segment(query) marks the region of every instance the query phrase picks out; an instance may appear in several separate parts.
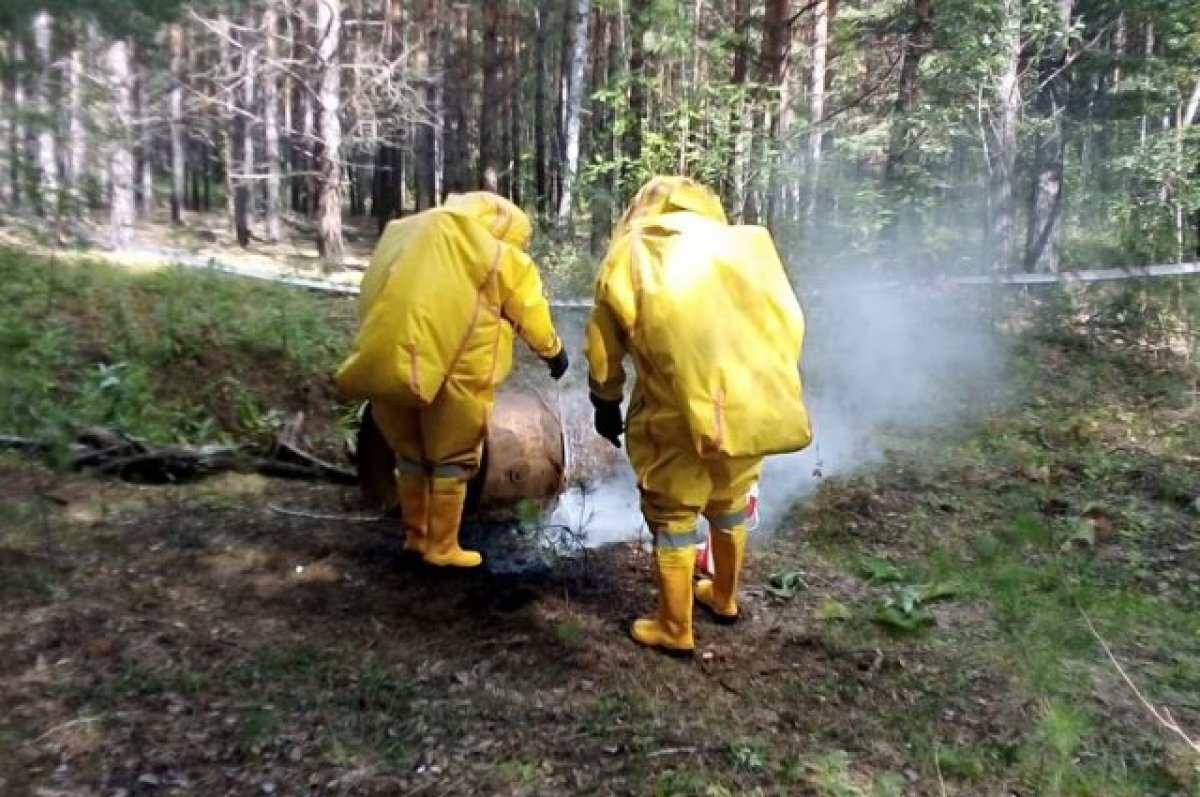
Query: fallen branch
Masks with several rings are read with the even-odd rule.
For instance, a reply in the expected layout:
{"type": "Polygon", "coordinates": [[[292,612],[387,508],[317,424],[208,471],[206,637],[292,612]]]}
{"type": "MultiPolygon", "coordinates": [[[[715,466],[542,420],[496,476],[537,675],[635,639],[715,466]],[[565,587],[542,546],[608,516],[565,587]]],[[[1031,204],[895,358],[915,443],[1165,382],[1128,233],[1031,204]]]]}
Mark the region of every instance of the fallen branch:
{"type": "Polygon", "coordinates": [[[346,515],[317,513],[304,510],[290,509],[273,504],[268,504],[268,510],[286,516],[321,521],[357,523],[375,523],[384,520],[384,515],[346,515]]]}
{"type": "Polygon", "coordinates": [[[1100,645],[1119,674],[1145,708],[1146,708],[1160,726],[1178,738],[1196,754],[1200,756],[1200,740],[1194,739],[1184,730],[1172,716],[1169,709],[1156,707],[1148,701],[1116,658],[1106,641],[1102,638],[1085,612],[1080,607],[1079,611],[1088,628],[1100,645]]]}
{"type": "MultiPolygon", "coordinates": [[[[256,472],[269,477],[314,480],[346,485],[358,484],[358,476],[354,471],[336,466],[304,450],[297,441],[298,424],[286,429],[287,435],[267,448],[216,444],[155,446],[113,430],[90,427],[76,432],[74,441],[66,445],[66,467],[71,470],[90,470],[138,483],[167,484],[192,480],[227,471],[256,472]]],[[[17,451],[29,455],[45,457],[64,448],[52,441],[0,434],[0,449],[17,451]]]]}

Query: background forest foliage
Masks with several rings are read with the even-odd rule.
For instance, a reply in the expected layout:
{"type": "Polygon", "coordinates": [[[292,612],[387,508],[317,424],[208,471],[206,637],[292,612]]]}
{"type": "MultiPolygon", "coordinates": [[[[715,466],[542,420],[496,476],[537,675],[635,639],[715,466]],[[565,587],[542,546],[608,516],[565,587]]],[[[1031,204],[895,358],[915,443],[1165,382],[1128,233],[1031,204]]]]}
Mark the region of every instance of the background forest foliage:
{"type": "Polygon", "coordinates": [[[373,215],[379,222],[436,204],[449,191],[489,185],[535,212],[547,228],[599,251],[622,202],[651,173],[683,171],[719,189],[733,218],[770,224],[790,255],[835,268],[899,269],[901,263],[935,263],[937,271],[1042,270],[1184,260],[1200,247],[1200,138],[1200,6],[1190,0],[484,0],[199,0],[189,3],[142,0],[15,0],[0,10],[0,206],[43,216],[62,239],[83,236],[98,221],[110,246],[134,246],[139,219],[165,213],[182,226],[191,214],[224,212],[241,245],[295,235],[315,237],[323,260],[334,266],[344,259],[344,224],[373,215]]]}

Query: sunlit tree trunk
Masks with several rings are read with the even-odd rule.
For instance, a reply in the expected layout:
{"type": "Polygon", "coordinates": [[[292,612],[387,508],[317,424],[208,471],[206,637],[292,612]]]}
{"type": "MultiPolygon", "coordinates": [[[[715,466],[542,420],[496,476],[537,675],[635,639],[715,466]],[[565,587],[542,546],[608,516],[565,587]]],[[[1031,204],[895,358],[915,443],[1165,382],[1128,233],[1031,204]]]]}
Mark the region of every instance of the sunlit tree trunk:
{"type": "Polygon", "coordinates": [[[1016,214],[1015,201],[1016,165],[1018,153],[1018,129],[1021,100],[1019,73],[1021,49],[1021,0],[1003,0],[1004,13],[999,43],[1001,58],[1001,66],[994,79],[994,139],[991,151],[991,260],[993,270],[1004,271],[1011,269],[1014,263],[1016,214]]]}
{"type": "Polygon", "coordinates": [[[340,63],[338,52],[341,28],[341,0],[314,0],[316,5],[315,24],[315,38],[317,45],[317,87],[318,93],[320,150],[318,162],[318,252],[327,267],[340,266],[344,259],[344,245],[341,220],[342,204],[341,172],[340,63]]]}
{"type": "Polygon", "coordinates": [[[588,47],[589,25],[591,10],[590,0],[575,0],[567,86],[564,126],[564,163],[562,187],[557,216],[557,226],[561,229],[566,229],[572,220],[574,204],[575,185],[579,166],[581,115],[588,47]]]}
{"type": "Polygon", "coordinates": [[[173,224],[182,224],[184,199],[186,192],[186,158],[184,140],[183,94],[186,77],[184,73],[184,36],[181,24],[172,24],[169,30],[171,89],[169,99],[169,126],[171,157],[171,220],[173,224]]]}
{"type": "Polygon", "coordinates": [[[109,45],[106,55],[107,79],[112,99],[113,123],[110,132],[110,157],[109,164],[111,191],[110,214],[110,244],[117,249],[126,248],[131,242],[136,215],[135,202],[135,168],[132,150],[133,90],[131,83],[131,72],[129,46],[124,40],[115,40],[109,45]]]}
{"type": "Polygon", "coordinates": [[[57,116],[51,94],[53,62],[52,42],[54,25],[52,17],[47,12],[40,12],[34,16],[32,23],[34,49],[36,54],[33,104],[39,117],[35,134],[36,208],[40,216],[56,216],[59,209],[59,181],[54,120],[57,116]]]}
{"type": "Polygon", "coordinates": [[[806,229],[813,229],[820,190],[824,140],[824,124],[826,109],[826,93],[830,31],[830,0],[819,0],[814,7],[814,20],[811,77],[809,103],[811,132],[808,139],[807,182],[804,217],[806,229]]]}
{"type": "Polygon", "coordinates": [[[266,165],[265,208],[265,229],[267,241],[274,243],[281,239],[281,164],[280,133],[278,121],[279,103],[278,42],[278,18],[276,0],[267,0],[263,15],[263,26],[265,38],[264,55],[261,78],[263,102],[264,158],[266,165]]]}

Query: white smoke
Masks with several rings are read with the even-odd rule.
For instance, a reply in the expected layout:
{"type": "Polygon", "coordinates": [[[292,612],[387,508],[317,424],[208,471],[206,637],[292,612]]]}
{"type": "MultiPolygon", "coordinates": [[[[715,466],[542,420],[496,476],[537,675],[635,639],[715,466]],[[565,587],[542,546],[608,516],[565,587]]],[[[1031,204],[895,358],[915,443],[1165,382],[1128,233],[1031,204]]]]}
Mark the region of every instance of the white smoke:
{"type": "MultiPolygon", "coordinates": [[[[879,460],[889,433],[935,428],[960,422],[993,398],[1004,384],[1004,352],[981,293],[943,292],[931,287],[886,287],[825,279],[818,284],[801,284],[796,288],[806,312],[807,334],[802,366],[807,401],[814,428],[814,443],[803,452],[769,458],[760,485],[760,535],[774,533],[789,511],[827,477],[845,474],[879,460]]],[[[578,485],[564,496],[550,521],[585,531],[588,545],[598,545],[643,535],[635,478],[622,451],[617,451],[594,435],[586,385],[586,363],[576,361],[562,387],[560,402],[578,485]]],[[[572,354],[580,360],[586,311],[558,309],[554,317],[572,354]]]]}

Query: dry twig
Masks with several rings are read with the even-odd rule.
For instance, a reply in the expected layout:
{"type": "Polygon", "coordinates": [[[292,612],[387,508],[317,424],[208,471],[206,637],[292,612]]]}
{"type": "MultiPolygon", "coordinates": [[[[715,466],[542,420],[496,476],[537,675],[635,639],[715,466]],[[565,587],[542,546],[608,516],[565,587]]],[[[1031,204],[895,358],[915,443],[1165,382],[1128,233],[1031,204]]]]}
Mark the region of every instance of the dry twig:
{"type": "Polygon", "coordinates": [[[1142,704],[1159,724],[1163,728],[1178,738],[1193,752],[1200,756],[1200,740],[1194,739],[1184,730],[1172,716],[1169,709],[1156,707],[1145,697],[1116,658],[1108,644],[1099,634],[1086,612],[1080,609],[1080,613],[1091,633],[1101,646],[1119,674],[1142,704]]]}

